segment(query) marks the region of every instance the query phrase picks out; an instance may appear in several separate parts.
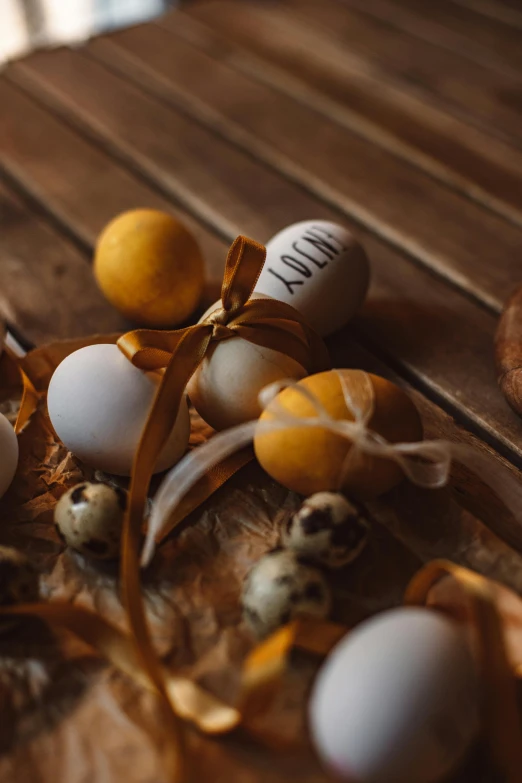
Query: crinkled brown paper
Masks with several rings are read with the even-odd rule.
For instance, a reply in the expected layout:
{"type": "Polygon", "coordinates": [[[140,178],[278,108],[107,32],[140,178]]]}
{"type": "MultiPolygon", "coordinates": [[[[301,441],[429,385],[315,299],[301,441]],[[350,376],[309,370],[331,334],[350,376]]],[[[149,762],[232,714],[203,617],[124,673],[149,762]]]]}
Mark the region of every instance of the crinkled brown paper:
{"type": "MultiPolygon", "coordinates": [[[[77,641],[51,632],[38,621],[24,621],[15,631],[0,633],[0,783],[25,780],[34,783],[162,783],[167,780],[162,764],[163,728],[151,697],[77,641]]],[[[300,500],[274,482],[252,462],[199,509],[162,546],[144,578],[147,610],[157,648],[169,666],[190,676],[226,700],[233,701],[237,691],[241,661],[254,642],[241,622],[239,598],[243,577],[263,553],[277,543],[281,523],[300,500]]],[[[450,490],[429,493],[404,484],[385,500],[374,504],[371,542],[358,562],[330,576],[335,598],[333,619],[351,625],[374,612],[400,603],[406,583],[423,562],[442,555],[487,574],[522,593],[522,558],[453,501],[450,490]]],[[[91,562],[63,547],[53,527],[53,508],[57,499],[72,485],[95,476],[56,441],[44,412],[39,412],[20,437],[20,464],[14,483],[0,503],[0,543],[15,546],[26,552],[42,570],[41,587],[45,598],[67,600],[96,610],[117,624],[125,623],[118,592],[117,567],[91,562]]],[[[191,732],[189,750],[194,782],[207,783],[281,783],[292,780],[313,783],[329,779],[315,760],[306,737],[306,697],[317,663],[302,656],[294,660],[283,687],[266,720],[294,745],[285,753],[268,750],[239,734],[216,741],[191,732]]],[[[491,781],[494,777],[484,749],[478,746],[456,780],[491,781]]],[[[506,612],[511,618],[510,639],[515,658],[522,646],[520,604],[505,590],[506,612]]],[[[212,433],[193,412],[192,446],[196,446],[212,433]]],[[[16,403],[5,390],[1,411],[14,418],[16,403]]],[[[457,599],[450,592],[441,597],[449,605],[457,599]]]]}

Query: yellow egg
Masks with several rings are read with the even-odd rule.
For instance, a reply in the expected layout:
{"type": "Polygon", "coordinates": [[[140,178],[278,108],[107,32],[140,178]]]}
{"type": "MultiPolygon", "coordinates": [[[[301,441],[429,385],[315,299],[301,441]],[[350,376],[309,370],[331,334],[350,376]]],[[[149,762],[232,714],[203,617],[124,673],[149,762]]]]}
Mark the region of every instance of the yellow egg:
{"type": "MultiPolygon", "coordinates": [[[[255,453],[262,467],[275,479],[288,488],[304,495],[341,489],[357,499],[368,499],[384,493],[401,481],[403,475],[401,469],[389,460],[358,454],[346,465],[351,441],[324,428],[312,427],[289,427],[269,432],[258,431],[254,440],[255,453]]],[[[422,439],[422,426],[418,412],[407,394],[394,384],[378,376],[369,374],[374,400],[374,410],[367,427],[392,443],[416,441],[422,439]]],[[[303,378],[298,384],[311,392],[322,404],[332,418],[353,420],[353,416],[346,404],[339,377],[334,370],[303,378]]],[[[277,397],[277,402],[294,415],[307,418],[318,416],[312,403],[293,388],[286,388],[277,397]]],[[[354,370],[345,370],[348,386],[353,396],[363,408],[369,409],[371,398],[366,386],[361,386],[361,372],[354,370]]],[[[260,423],[274,419],[274,403],[271,403],[260,417],[260,423]]]]}
{"type": "Polygon", "coordinates": [[[94,272],[98,285],[109,302],[127,318],[144,326],[159,328],[176,326],[188,318],[197,306],[202,292],[204,277],[203,259],[197,242],[185,226],[171,215],[152,209],[136,209],[121,214],[111,221],[102,232],[97,243],[94,266],[94,272]]]}

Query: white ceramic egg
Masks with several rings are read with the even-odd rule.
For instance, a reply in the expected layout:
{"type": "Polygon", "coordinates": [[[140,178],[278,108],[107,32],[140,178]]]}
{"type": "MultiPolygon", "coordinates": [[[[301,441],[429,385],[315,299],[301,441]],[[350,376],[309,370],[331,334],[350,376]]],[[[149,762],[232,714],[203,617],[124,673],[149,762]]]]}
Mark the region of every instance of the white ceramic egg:
{"type": "MultiPolygon", "coordinates": [[[[88,346],[76,351],[63,360],[54,372],[49,386],[47,402],[50,419],[58,436],[69,450],[87,464],[112,474],[130,475],[136,449],[156,391],[157,378],[134,367],[115,344],[101,344],[88,346]]],[[[181,403],[176,423],[155,467],[155,473],[173,466],[181,457],[187,448],[190,432],[190,423],[186,398],[181,403]]]]}
{"type": "Polygon", "coordinates": [[[368,259],[362,247],[355,239],[348,229],[332,222],[321,220],[309,220],[290,225],[275,235],[266,245],[267,256],[255,290],[290,304],[302,314],[308,322],[320,335],[325,336],[337,331],[351,319],[364,300],[368,289],[370,274],[368,259]]]}
{"type": "Polygon", "coordinates": [[[0,413],[0,497],[3,496],[9,487],[14,477],[17,468],[19,452],[18,441],[12,425],[4,415],[0,413]]]}
{"type": "Polygon", "coordinates": [[[363,623],[342,639],[326,660],[314,684],[309,705],[311,735],[319,755],[325,764],[343,778],[363,783],[403,783],[408,780],[417,783],[433,783],[444,777],[459,764],[478,730],[479,689],[472,656],[464,630],[454,621],[432,610],[409,607],[385,612],[363,623]]]}
{"type": "MultiPolygon", "coordinates": [[[[270,383],[287,378],[300,379],[307,374],[304,368],[294,360],[277,351],[254,344],[240,337],[232,338],[212,343],[203,361],[190,380],[187,389],[191,401],[202,418],[216,430],[222,430],[259,417],[261,410],[258,400],[259,392],[270,383]]],[[[223,306],[219,300],[200,318],[201,322],[212,313],[223,306]]]]}

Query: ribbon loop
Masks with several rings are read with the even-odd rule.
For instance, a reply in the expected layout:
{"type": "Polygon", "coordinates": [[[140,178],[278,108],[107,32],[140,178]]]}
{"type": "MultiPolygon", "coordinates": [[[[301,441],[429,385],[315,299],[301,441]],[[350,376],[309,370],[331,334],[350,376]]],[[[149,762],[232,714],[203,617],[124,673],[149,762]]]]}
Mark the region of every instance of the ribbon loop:
{"type": "Polygon", "coordinates": [[[202,335],[211,334],[209,327],[204,325],[195,325],[197,326],[171,331],[165,331],[142,329],[129,332],[120,337],[117,342],[118,347],[132,364],[145,371],[155,371],[166,368],[183,339],[189,329],[193,331],[197,328],[202,335]]]}
{"type": "Polygon", "coordinates": [[[248,301],[252,294],[262,269],[266,255],[266,250],[264,246],[249,238],[239,235],[231,246],[226,261],[224,277],[221,294],[224,311],[230,312],[232,316],[239,311],[244,304],[248,301]]]}
{"type": "MultiPolygon", "coordinates": [[[[312,371],[324,361],[324,344],[295,310],[274,300],[261,300],[252,308],[249,301],[265,259],[265,248],[253,240],[240,236],[233,243],[228,254],[222,290],[222,308],[215,311],[202,323],[174,331],[138,330],[123,335],[118,341],[118,347],[134,365],[145,371],[164,370],[138,446],[133,466],[128,503],[123,529],[121,567],[122,591],[135,652],[146,675],[158,693],[167,710],[171,709],[165,673],[153,647],[141,596],[139,558],[144,511],[152,473],[160,453],[175,423],[181,399],[190,378],[203,360],[211,343],[237,336],[258,344],[276,348],[312,371]]],[[[232,460],[233,469],[214,482],[220,486],[244,461],[232,460]]],[[[178,745],[183,741],[173,720],[178,745]]],[[[209,496],[205,493],[200,502],[209,496]]]]}

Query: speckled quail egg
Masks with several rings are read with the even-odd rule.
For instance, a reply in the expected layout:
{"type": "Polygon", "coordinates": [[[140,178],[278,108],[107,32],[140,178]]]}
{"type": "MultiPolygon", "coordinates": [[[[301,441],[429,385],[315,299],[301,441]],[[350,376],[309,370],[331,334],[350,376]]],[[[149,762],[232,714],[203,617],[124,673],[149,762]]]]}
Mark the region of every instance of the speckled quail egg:
{"type": "Polygon", "coordinates": [[[367,543],[369,528],[367,520],[361,507],[346,499],[342,494],[329,492],[319,492],[306,499],[296,513],[288,519],[281,536],[284,546],[292,549],[299,555],[331,568],[339,568],[355,560],[367,543]]]}
{"type": "Polygon", "coordinates": [[[67,545],[88,557],[102,560],[113,559],[119,557],[122,528],[127,499],[126,492],[120,488],[106,483],[85,482],[72,488],[60,498],[55,508],[54,516],[56,528],[61,538],[67,545]]]}
{"type": "Polygon", "coordinates": [[[263,556],[250,572],[245,580],[242,597],[243,615],[248,626],[259,639],[266,636],[298,616],[308,615],[323,619],[328,615],[331,605],[330,591],[320,571],[312,566],[288,549],[276,549],[263,556]]]}
{"type": "Polygon", "coordinates": [[[7,606],[20,603],[27,603],[36,601],[39,597],[39,576],[37,571],[24,554],[13,548],[0,545],[0,606],[7,606]]]}

